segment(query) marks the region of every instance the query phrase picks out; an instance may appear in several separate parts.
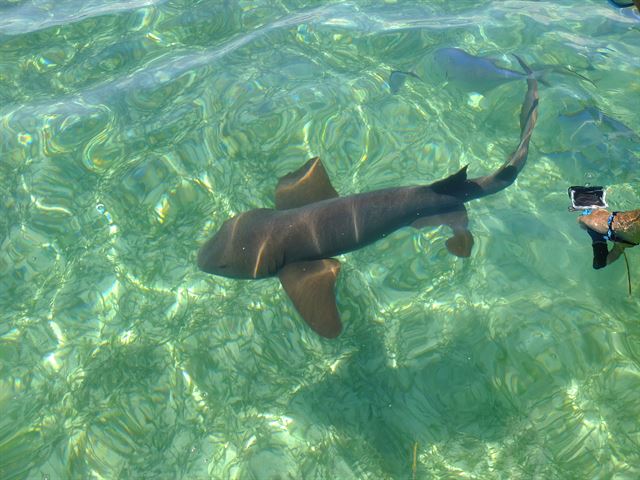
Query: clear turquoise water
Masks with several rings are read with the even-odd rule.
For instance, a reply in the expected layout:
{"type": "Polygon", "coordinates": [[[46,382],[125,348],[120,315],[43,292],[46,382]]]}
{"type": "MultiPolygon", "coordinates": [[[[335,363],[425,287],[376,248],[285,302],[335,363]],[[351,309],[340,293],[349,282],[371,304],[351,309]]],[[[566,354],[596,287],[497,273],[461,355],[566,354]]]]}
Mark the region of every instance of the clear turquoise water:
{"type": "Polygon", "coordinates": [[[601,271],[591,270],[591,246],[568,209],[567,185],[598,182],[610,186],[609,201],[616,210],[639,208],[640,22],[632,12],[613,9],[604,1],[463,1],[330,3],[295,1],[31,1],[0,2],[0,477],[4,479],[167,479],[638,478],[640,474],[640,258],[634,248],[628,251],[635,291],[627,296],[623,261],[601,271]],[[428,56],[442,46],[454,46],[513,65],[512,51],[535,63],[570,66],[595,81],[595,86],[574,76],[551,74],[540,90],[541,106],[528,163],[516,183],[502,193],[467,204],[476,245],[470,259],[456,259],[445,251],[446,229],[399,231],[380,242],[345,256],[336,294],[346,329],[336,341],[322,340],[303,324],[276,280],[236,281],[203,274],[194,266],[197,249],[232,213],[272,205],[277,178],[320,154],[338,191],[345,194],[439,179],[468,163],[473,177],[496,169],[516,145],[524,82],[511,82],[481,96],[431,74],[428,56]],[[393,68],[421,73],[393,96],[386,82],[393,68]],[[602,121],[583,112],[594,106],[609,117],[602,121]]]}

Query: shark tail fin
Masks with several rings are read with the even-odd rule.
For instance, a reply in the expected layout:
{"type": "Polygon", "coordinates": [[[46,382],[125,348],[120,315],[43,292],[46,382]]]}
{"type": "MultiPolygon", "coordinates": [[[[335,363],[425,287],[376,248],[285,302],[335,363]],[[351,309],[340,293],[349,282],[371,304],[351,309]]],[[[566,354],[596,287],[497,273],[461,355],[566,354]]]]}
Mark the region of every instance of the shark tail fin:
{"type": "Polygon", "coordinates": [[[495,172],[489,175],[468,180],[467,195],[473,198],[477,198],[498,192],[511,184],[525,165],[528,155],[528,151],[532,133],[537,121],[538,115],[538,104],[539,100],[538,89],[538,81],[534,78],[527,78],[527,92],[521,108],[520,117],[520,140],[517,148],[509,157],[505,163],[495,172]]]}

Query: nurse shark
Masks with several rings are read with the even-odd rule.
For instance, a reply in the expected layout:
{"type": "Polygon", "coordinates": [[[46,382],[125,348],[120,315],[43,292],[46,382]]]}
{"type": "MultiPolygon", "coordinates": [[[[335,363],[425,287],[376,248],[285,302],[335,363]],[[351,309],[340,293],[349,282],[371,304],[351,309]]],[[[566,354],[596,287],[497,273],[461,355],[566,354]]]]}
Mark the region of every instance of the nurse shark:
{"type": "Polygon", "coordinates": [[[296,309],[311,328],[325,338],[336,338],[342,330],[334,289],[341,263],[332,257],[364,247],[406,226],[421,227],[447,225],[453,230],[453,236],[446,241],[447,250],[458,257],[469,257],[474,241],[468,227],[468,217],[463,203],[498,192],[512,184],[526,163],[530,139],[538,116],[538,82],[530,75],[527,80],[528,87],[520,113],[520,140],[518,146],[500,168],[485,177],[467,178],[467,166],[450,176],[431,184],[390,188],[340,197],[333,187],[320,158],[312,158],[299,169],[280,178],[275,193],[275,207],[250,210],[227,220],[216,234],[203,244],[197,255],[197,266],[205,272],[230,278],[255,279],[277,276],[296,309]]]}

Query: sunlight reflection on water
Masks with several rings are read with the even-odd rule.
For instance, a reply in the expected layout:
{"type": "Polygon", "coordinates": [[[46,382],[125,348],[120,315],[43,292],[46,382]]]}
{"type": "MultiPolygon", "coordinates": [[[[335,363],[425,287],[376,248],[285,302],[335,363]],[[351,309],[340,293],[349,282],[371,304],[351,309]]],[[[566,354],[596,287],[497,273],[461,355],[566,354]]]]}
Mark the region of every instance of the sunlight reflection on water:
{"type": "MultiPolygon", "coordinates": [[[[638,154],[640,32],[637,19],[595,1],[587,10],[572,2],[432,2],[388,5],[360,2],[310,6],[264,2],[132,1],[126,2],[22,2],[0,8],[0,331],[0,476],[4,478],[409,478],[416,443],[416,477],[543,478],[638,476],[640,358],[637,295],[627,296],[623,264],[593,272],[590,247],[567,208],[566,186],[588,182],[610,185],[609,200],[618,209],[638,208],[638,154]],[[435,74],[431,54],[442,46],[461,48],[517,69],[511,52],[534,64],[570,65],[597,85],[554,73],[540,89],[541,107],[527,167],[508,190],[467,205],[475,244],[471,259],[456,259],[446,252],[447,229],[402,230],[370,246],[344,256],[336,291],[345,330],[335,342],[322,341],[301,321],[276,280],[246,282],[205,275],[195,265],[196,250],[229,216],[253,208],[272,207],[277,178],[320,154],[336,189],[344,195],[384,187],[432,182],[468,164],[472,177],[494,171],[515,147],[524,82],[517,81],[480,94],[435,74]],[[394,95],[388,85],[392,70],[416,71],[394,95]]],[[[634,274],[637,252],[628,253],[634,274]]]]}

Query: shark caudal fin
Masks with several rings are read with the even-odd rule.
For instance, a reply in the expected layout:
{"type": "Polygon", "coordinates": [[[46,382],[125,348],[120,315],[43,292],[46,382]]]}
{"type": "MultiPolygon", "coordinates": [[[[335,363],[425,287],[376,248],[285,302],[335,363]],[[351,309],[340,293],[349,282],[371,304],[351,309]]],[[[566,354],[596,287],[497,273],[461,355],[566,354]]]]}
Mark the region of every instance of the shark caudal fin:
{"type": "Polygon", "coordinates": [[[467,179],[467,166],[448,177],[429,186],[435,193],[450,195],[458,198],[463,202],[495,193],[505,188],[513,183],[526,163],[531,136],[538,117],[538,83],[531,69],[517,54],[516,57],[527,74],[527,91],[520,111],[520,140],[516,149],[499,169],[490,175],[472,179],[467,179]]]}
{"type": "MultiPolygon", "coordinates": [[[[513,183],[526,163],[531,136],[537,121],[539,97],[538,90],[538,81],[530,75],[527,79],[527,91],[521,108],[520,119],[520,140],[516,149],[499,169],[491,175],[467,180],[468,184],[474,184],[468,191],[469,198],[477,198],[495,193],[507,187],[513,183]]],[[[529,75],[532,71],[525,62],[516,56],[522,67],[529,75]]]]}
{"type": "Polygon", "coordinates": [[[524,166],[527,158],[530,139],[538,117],[538,83],[530,68],[518,57],[516,57],[528,76],[527,81],[528,88],[522,106],[520,116],[520,140],[517,148],[500,168],[490,175],[473,179],[467,178],[467,165],[451,176],[430,185],[429,189],[435,193],[454,197],[460,200],[460,204],[448,212],[419,219],[413,222],[412,226],[419,228],[430,226],[448,225],[453,231],[453,236],[447,240],[446,245],[449,252],[459,257],[469,257],[475,240],[468,229],[468,218],[463,202],[498,192],[513,183],[524,166]]]}

